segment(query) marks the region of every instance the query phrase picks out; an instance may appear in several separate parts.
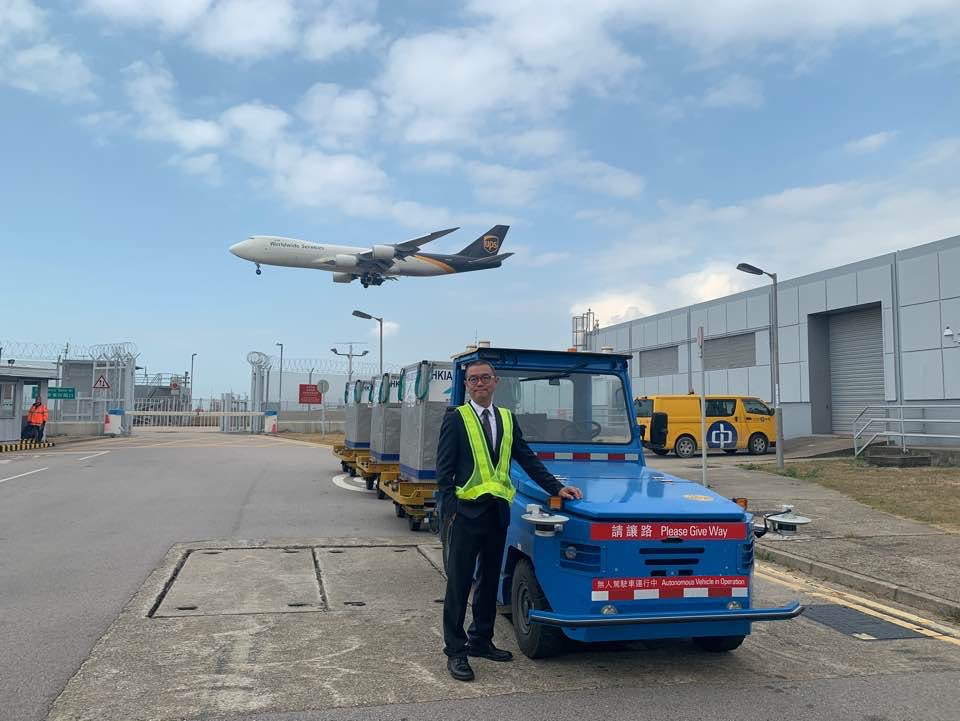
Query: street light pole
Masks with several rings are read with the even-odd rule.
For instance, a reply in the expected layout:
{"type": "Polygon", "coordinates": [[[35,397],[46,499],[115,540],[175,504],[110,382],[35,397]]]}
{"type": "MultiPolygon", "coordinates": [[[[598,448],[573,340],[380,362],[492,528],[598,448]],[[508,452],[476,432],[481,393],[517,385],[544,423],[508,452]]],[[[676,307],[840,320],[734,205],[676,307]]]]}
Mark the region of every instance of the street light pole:
{"type": "Polygon", "coordinates": [[[771,323],[770,327],[772,351],[772,367],[773,397],[775,421],[776,466],[779,470],[784,468],[783,430],[782,411],[780,392],[779,363],[778,314],[778,281],[777,274],[768,272],[747,263],[741,263],[736,266],[740,271],[755,275],[766,275],[772,279],[771,323]]]}
{"type": "Polygon", "coordinates": [[[330,349],[333,354],[340,356],[348,357],[348,382],[347,380],[348,387],[352,380],[352,372],[353,358],[358,357],[362,357],[368,354],[369,350],[365,350],[361,353],[353,354],[353,344],[351,341],[348,345],[349,349],[347,353],[343,353],[334,348],[330,349]]]}
{"type": "Polygon", "coordinates": [[[379,324],[379,372],[381,378],[383,375],[383,318],[374,316],[365,312],[358,310],[353,310],[352,315],[358,318],[376,320],[379,324]]]}
{"type": "Polygon", "coordinates": [[[190,377],[190,402],[191,408],[193,405],[193,399],[194,377],[194,359],[199,354],[195,352],[191,354],[190,377]]]}
{"type": "Polygon", "coordinates": [[[282,409],[282,391],[283,369],[283,359],[284,345],[280,341],[275,344],[280,347],[280,363],[279,374],[278,397],[278,409],[277,416],[279,421],[279,416],[282,409]]]}

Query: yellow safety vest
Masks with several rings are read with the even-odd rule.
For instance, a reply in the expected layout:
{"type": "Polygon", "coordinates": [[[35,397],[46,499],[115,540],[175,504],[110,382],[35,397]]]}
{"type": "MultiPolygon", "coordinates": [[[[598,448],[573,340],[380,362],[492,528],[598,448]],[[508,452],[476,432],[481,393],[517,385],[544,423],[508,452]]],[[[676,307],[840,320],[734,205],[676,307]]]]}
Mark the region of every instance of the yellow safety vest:
{"type": "Polygon", "coordinates": [[[497,407],[503,426],[498,466],[494,467],[481,424],[472,406],[468,403],[457,408],[463,419],[474,461],[474,469],[469,479],[461,486],[456,487],[456,497],[465,500],[474,500],[484,495],[489,494],[511,502],[516,492],[510,477],[510,468],[513,437],[513,422],[511,412],[497,407]]]}

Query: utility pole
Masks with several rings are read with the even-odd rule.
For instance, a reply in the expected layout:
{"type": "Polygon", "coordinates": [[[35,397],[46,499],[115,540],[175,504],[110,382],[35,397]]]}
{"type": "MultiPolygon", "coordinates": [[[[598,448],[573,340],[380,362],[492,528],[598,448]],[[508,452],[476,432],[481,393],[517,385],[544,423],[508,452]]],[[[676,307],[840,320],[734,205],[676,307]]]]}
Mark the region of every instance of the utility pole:
{"type": "Polygon", "coordinates": [[[335,348],[330,349],[333,354],[340,356],[348,357],[348,379],[347,384],[350,384],[352,380],[352,376],[353,358],[357,358],[362,357],[368,354],[370,350],[365,350],[361,353],[354,354],[353,349],[354,343],[349,341],[348,346],[349,349],[347,353],[340,352],[335,348]]]}
{"type": "Polygon", "coordinates": [[[282,391],[283,369],[283,355],[284,347],[282,342],[278,342],[274,345],[280,346],[280,367],[279,371],[278,402],[278,411],[277,415],[279,421],[279,416],[282,409],[282,391]]]}

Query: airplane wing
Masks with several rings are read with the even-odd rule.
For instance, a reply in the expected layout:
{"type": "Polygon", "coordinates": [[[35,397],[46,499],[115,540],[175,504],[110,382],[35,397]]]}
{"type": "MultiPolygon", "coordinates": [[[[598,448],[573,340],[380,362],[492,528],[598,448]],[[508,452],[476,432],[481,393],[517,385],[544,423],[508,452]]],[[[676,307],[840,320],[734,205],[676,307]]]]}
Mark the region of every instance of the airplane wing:
{"type": "MultiPolygon", "coordinates": [[[[393,248],[395,258],[404,258],[417,252],[421,246],[460,229],[457,227],[436,231],[426,235],[389,246],[393,248]]],[[[362,261],[375,261],[380,259],[375,249],[359,253],[357,257],[362,261]]]]}

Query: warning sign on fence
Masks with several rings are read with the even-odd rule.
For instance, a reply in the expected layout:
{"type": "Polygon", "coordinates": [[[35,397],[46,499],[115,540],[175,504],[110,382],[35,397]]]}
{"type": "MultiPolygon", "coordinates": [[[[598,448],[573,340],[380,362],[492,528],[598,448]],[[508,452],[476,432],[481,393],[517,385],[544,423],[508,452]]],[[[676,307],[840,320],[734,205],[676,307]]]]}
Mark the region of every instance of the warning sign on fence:
{"type": "Polygon", "coordinates": [[[96,382],[94,383],[93,388],[94,389],[106,390],[111,388],[104,375],[100,375],[96,382]]]}

